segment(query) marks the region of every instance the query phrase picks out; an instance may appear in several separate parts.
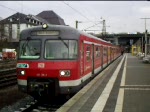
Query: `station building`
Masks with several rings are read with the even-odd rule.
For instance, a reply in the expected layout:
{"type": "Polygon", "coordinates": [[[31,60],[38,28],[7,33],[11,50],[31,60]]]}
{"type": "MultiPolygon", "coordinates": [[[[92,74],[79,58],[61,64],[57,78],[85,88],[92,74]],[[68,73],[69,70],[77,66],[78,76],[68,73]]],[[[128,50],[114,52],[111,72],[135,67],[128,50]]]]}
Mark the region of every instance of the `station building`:
{"type": "Polygon", "coordinates": [[[18,12],[4,19],[1,19],[0,22],[0,39],[2,40],[7,39],[8,42],[10,42],[10,46],[13,45],[17,46],[17,45],[19,41],[19,36],[21,31],[27,28],[28,28],[44,24],[45,23],[50,24],[65,25],[65,23],[63,19],[53,11],[51,10],[46,10],[48,11],[43,11],[36,15],[34,15],[28,14],[28,15],[21,13],[18,12]]]}

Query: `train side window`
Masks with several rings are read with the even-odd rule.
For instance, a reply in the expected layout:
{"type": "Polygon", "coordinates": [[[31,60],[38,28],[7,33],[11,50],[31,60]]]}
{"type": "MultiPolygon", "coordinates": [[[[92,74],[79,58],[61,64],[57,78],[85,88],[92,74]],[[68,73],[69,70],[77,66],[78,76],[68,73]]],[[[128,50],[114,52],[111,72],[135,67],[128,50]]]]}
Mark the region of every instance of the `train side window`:
{"type": "Polygon", "coordinates": [[[86,51],[86,60],[89,61],[90,61],[91,51],[91,50],[90,46],[87,46],[86,51]]]}
{"type": "Polygon", "coordinates": [[[107,49],[108,48],[104,47],[103,55],[106,56],[107,56],[107,49]]]}
{"type": "Polygon", "coordinates": [[[96,58],[100,57],[100,47],[98,46],[96,46],[96,58]]]}

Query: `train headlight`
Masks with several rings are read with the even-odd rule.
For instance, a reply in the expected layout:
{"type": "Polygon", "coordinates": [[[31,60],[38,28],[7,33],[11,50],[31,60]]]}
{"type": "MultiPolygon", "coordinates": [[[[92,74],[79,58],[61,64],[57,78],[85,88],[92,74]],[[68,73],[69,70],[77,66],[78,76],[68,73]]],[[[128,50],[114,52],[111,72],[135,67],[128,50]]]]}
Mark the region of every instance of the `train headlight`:
{"type": "Polygon", "coordinates": [[[25,71],[23,70],[21,70],[20,73],[20,75],[24,76],[25,75],[25,71]]]}
{"type": "Polygon", "coordinates": [[[44,29],[45,29],[49,26],[47,24],[43,24],[42,27],[44,29]]]}
{"type": "Polygon", "coordinates": [[[60,72],[60,76],[65,77],[69,77],[70,75],[70,70],[61,70],[60,72]]]}
{"type": "Polygon", "coordinates": [[[65,74],[64,70],[63,72],[62,70],[60,73],[61,76],[64,76],[65,74]]]}

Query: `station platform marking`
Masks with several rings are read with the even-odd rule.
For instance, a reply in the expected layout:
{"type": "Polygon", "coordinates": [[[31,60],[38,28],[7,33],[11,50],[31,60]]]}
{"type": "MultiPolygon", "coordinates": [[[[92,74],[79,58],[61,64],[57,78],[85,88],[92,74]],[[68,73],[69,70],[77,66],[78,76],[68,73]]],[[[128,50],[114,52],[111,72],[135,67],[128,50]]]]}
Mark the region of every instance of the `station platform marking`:
{"type": "MultiPolygon", "coordinates": [[[[125,85],[126,76],[127,62],[127,56],[128,56],[131,58],[130,55],[128,55],[127,54],[124,66],[123,71],[121,82],[121,83],[118,96],[116,105],[115,110],[115,112],[122,112],[123,111],[123,107],[124,95],[125,90],[130,90],[133,91],[131,90],[135,91],[133,90],[142,91],[150,91],[150,85],[125,85]]],[[[136,67],[134,66],[127,66],[130,67],[136,67]]],[[[136,66],[139,67],[144,67],[142,66],[136,66]]]]}
{"type": "Polygon", "coordinates": [[[80,90],[80,92],[79,92],[75,95],[68,101],[55,112],[67,112],[70,108],[72,106],[87,92],[90,88],[94,86],[94,85],[97,81],[98,80],[104,75],[106,71],[110,69],[110,66],[109,66],[100,73],[102,75],[97,75],[90,83],[80,90]]]}
{"type": "MultiPolygon", "coordinates": [[[[115,110],[115,112],[122,112],[123,107],[124,93],[124,88],[121,88],[119,91],[119,92],[116,105],[115,110]]],[[[125,64],[124,63],[123,73],[121,81],[121,86],[125,86],[126,70],[127,64],[127,56],[129,55],[126,55],[125,64]]]]}
{"type": "Polygon", "coordinates": [[[150,90],[150,85],[124,85],[126,86],[122,86],[121,88],[127,90],[150,90]]]}
{"type": "Polygon", "coordinates": [[[143,91],[147,90],[148,92],[150,89],[150,88],[123,88],[126,90],[132,90],[143,91]]]}
{"type": "Polygon", "coordinates": [[[122,87],[150,87],[150,85],[125,85],[122,87]]]}
{"type": "Polygon", "coordinates": [[[126,55],[125,63],[124,66],[123,73],[121,81],[121,86],[124,86],[125,84],[126,73],[127,61],[127,56],[129,55],[126,55]]]}
{"type": "Polygon", "coordinates": [[[91,111],[92,112],[102,112],[104,108],[109,97],[111,91],[115,82],[117,77],[122,64],[124,59],[126,56],[125,54],[121,61],[117,67],[117,68],[110,79],[106,86],[101,95],[98,99],[91,111]]]}

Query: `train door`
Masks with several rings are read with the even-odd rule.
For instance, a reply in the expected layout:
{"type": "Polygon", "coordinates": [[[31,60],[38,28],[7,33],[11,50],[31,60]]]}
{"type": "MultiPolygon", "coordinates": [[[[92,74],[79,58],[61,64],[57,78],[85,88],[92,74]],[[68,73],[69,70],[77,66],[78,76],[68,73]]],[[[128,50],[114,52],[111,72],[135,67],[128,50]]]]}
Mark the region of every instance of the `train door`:
{"type": "Polygon", "coordinates": [[[94,73],[95,73],[101,69],[102,69],[102,55],[101,54],[102,54],[101,48],[102,49],[100,45],[94,45],[94,68],[99,68],[99,70],[97,69],[97,70],[96,69],[94,73]],[[100,67],[100,68],[99,67],[100,67]]]}
{"type": "Polygon", "coordinates": [[[103,46],[101,46],[101,65],[103,69],[104,58],[103,60],[103,46]]]}
{"type": "Polygon", "coordinates": [[[112,46],[112,60],[114,60],[114,48],[112,46]]]}
{"type": "Polygon", "coordinates": [[[81,78],[83,76],[84,72],[84,46],[83,42],[81,42],[80,55],[80,60],[81,58],[80,63],[80,68],[81,78]]]}
{"type": "Polygon", "coordinates": [[[94,69],[95,67],[94,68],[95,62],[94,64],[95,56],[95,51],[94,44],[92,44],[92,74],[94,74],[94,69]]]}
{"type": "Polygon", "coordinates": [[[108,47],[106,47],[107,52],[106,50],[107,62],[107,66],[108,64],[108,55],[109,57],[108,52],[108,47]]]}
{"type": "Polygon", "coordinates": [[[108,63],[110,63],[110,47],[108,47],[108,63]]]}
{"type": "Polygon", "coordinates": [[[92,44],[87,42],[88,43],[84,43],[84,74],[86,74],[91,73],[92,75],[92,44]]]}
{"type": "Polygon", "coordinates": [[[110,47],[110,63],[112,60],[112,47],[110,47]]]}
{"type": "Polygon", "coordinates": [[[114,60],[115,58],[116,52],[115,54],[116,50],[114,47],[114,60]]]}
{"type": "Polygon", "coordinates": [[[103,46],[103,66],[104,68],[107,64],[107,47],[105,46],[103,46]]]}

